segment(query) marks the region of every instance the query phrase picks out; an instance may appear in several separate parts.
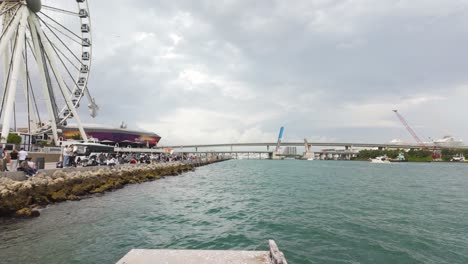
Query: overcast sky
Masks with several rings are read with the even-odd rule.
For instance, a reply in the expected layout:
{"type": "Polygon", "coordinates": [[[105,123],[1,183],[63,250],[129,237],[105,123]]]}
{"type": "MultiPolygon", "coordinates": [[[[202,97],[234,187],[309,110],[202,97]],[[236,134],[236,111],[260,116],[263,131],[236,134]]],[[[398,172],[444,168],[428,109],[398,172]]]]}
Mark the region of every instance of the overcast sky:
{"type": "Polygon", "coordinates": [[[229,0],[118,0],[108,1],[92,0],[91,6],[94,53],[92,75],[89,86],[101,109],[99,117],[94,120],[83,118],[87,123],[100,123],[118,126],[122,120],[128,123],[128,128],[153,131],[162,136],[161,144],[216,143],[266,141],[275,141],[280,127],[285,125],[285,140],[333,141],[386,142],[396,138],[409,142],[415,142],[391,110],[398,108],[422,139],[439,138],[447,134],[468,141],[467,103],[468,95],[468,0],[303,0],[287,1],[257,0],[253,1],[229,0]]]}

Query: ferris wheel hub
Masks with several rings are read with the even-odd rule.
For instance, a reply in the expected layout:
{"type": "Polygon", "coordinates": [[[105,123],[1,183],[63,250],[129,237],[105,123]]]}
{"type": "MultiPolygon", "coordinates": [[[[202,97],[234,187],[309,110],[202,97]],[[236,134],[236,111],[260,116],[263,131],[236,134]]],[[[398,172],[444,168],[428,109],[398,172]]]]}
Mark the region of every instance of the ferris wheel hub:
{"type": "Polygon", "coordinates": [[[41,1],[42,0],[26,0],[27,4],[28,7],[31,11],[36,13],[40,11],[42,6],[41,1]]]}

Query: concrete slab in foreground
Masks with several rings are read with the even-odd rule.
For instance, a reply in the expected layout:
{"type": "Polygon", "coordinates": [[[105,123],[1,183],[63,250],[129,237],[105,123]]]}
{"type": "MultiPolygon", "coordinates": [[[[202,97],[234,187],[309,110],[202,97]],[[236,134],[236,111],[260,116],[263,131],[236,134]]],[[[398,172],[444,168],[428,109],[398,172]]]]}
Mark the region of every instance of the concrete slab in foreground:
{"type": "Polygon", "coordinates": [[[153,250],[133,249],[116,264],[217,264],[221,263],[226,264],[287,264],[286,260],[282,252],[279,251],[274,241],[270,240],[270,251],[233,251],[211,250],[153,250]]]}
{"type": "Polygon", "coordinates": [[[265,251],[230,251],[212,250],[214,251],[206,250],[149,250],[135,249],[130,251],[127,255],[118,262],[118,264],[196,264],[217,264],[221,263],[230,264],[238,264],[242,263],[247,264],[270,264],[269,257],[269,252],[265,251]]]}

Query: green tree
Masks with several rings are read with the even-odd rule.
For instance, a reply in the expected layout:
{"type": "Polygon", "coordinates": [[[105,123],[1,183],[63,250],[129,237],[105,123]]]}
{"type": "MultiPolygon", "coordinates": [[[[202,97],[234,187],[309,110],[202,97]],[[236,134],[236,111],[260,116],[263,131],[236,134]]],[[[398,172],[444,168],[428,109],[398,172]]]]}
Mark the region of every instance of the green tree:
{"type": "Polygon", "coordinates": [[[432,151],[424,150],[411,150],[407,152],[401,149],[374,150],[369,150],[365,149],[360,151],[358,155],[357,160],[367,160],[378,156],[387,155],[389,158],[394,159],[400,154],[398,153],[404,153],[405,157],[408,161],[421,162],[433,161],[432,155],[432,151]]]}
{"type": "Polygon", "coordinates": [[[22,139],[20,135],[10,133],[7,138],[7,143],[12,144],[21,144],[22,139]]]}
{"type": "Polygon", "coordinates": [[[399,154],[400,153],[405,151],[398,149],[376,150],[371,150],[366,149],[359,151],[359,152],[357,160],[366,160],[374,158],[378,156],[388,155],[386,156],[390,157],[388,158],[395,159],[399,154]]]}
{"type": "Polygon", "coordinates": [[[441,153],[442,155],[442,160],[446,161],[450,161],[452,158],[452,157],[457,155],[462,154],[466,157],[468,157],[468,150],[466,149],[442,149],[441,153]]]}
{"type": "Polygon", "coordinates": [[[413,150],[415,149],[411,150],[407,153],[408,161],[423,162],[433,161],[432,155],[433,154],[432,151],[426,150],[413,150]]]}
{"type": "Polygon", "coordinates": [[[48,146],[48,145],[47,141],[40,141],[36,144],[42,147],[44,147],[48,146]]]}

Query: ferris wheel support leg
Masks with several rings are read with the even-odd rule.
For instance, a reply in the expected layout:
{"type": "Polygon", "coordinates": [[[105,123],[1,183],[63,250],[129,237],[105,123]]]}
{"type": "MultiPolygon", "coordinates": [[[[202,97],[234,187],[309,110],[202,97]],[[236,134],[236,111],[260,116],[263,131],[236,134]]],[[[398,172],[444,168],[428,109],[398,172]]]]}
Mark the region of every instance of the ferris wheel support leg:
{"type": "Polygon", "coordinates": [[[29,11],[24,5],[19,12],[21,18],[20,21],[16,43],[20,45],[15,46],[13,57],[13,65],[8,86],[8,94],[7,94],[5,111],[0,141],[5,147],[9,133],[10,128],[10,124],[13,113],[13,106],[15,101],[15,97],[21,63],[24,45],[20,44],[25,42],[25,36],[27,20],[28,15],[29,11]]]}
{"type": "MultiPolygon", "coordinates": [[[[9,49],[7,49],[6,51],[5,49],[3,60],[4,58],[4,81],[3,86],[2,95],[7,95],[8,93],[8,86],[9,72],[11,56],[9,49]]],[[[0,140],[2,144],[4,142],[0,140]]],[[[3,147],[5,147],[4,145],[3,147]]]]}
{"type": "Polygon", "coordinates": [[[50,95],[47,83],[45,70],[44,67],[43,62],[40,57],[41,51],[39,44],[39,40],[38,33],[36,29],[35,18],[34,14],[31,13],[28,18],[32,37],[34,49],[34,53],[36,54],[36,60],[41,79],[44,95],[46,99],[46,103],[48,115],[50,119],[53,136],[56,146],[59,146],[59,140],[58,136],[57,125],[53,108],[50,98],[50,95]]]}
{"type": "Polygon", "coordinates": [[[82,139],[86,142],[88,142],[88,139],[81,122],[75,107],[72,102],[70,94],[66,87],[65,83],[57,65],[52,47],[51,45],[45,36],[42,30],[36,17],[32,16],[36,26],[36,30],[38,33],[44,47],[45,53],[46,53],[53,71],[54,72],[59,84],[59,87],[63,94],[68,108],[69,108],[73,115],[76,120],[78,128],[80,132],[82,139]]]}
{"type": "MultiPolygon", "coordinates": [[[[4,29],[4,34],[2,38],[0,40],[0,54],[2,54],[6,51],[11,39],[14,37],[14,34],[20,23],[20,21],[24,12],[28,12],[27,7],[23,6],[21,11],[20,9],[18,15],[13,18],[13,20],[8,28],[4,29]],[[23,10],[27,9],[26,10],[26,11],[23,10]]],[[[9,22],[4,22],[7,23],[9,22]]]]}
{"type": "Polygon", "coordinates": [[[10,57],[10,53],[8,49],[3,53],[4,67],[4,86],[3,84],[4,89],[7,89],[7,85],[9,69],[10,57]]]}
{"type": "MultiPolygon", "coordinates": [[[[9,20],[6,15],[3,18],[3,26],[2,33],[4,36],[0,41],[0,54],[3,54],[4,66],[4,77],[3,94],[7,95],[8,91],[7,85],[8,83],[8,77],[10,68],[11,52],[10,54],[9,44],[12,43],[11,39],[17,27],[20,20],[20,16],[16,16],[12,22],[12,24],[8,27],[9,20]]],[[[5,3],[3,1],[0,6],[1,11],[5,3]]]]}
{"type": "MultiPolygon", "coordinates": [[[[32,127],[33,125],[37,123],[36,120],[35,116],[33,113],[33,105],[31,99],[30,93],[28,87],[27,68],[26,61],[24,61],[24,57],[21,64],[22,67],[21,70],[22,81],[25,98],[27,104],[28,110],[28,119],[30,123],[28,127],[32,127]]],[[[27,132],[31,134],[31,130],[27,132]]]]}

